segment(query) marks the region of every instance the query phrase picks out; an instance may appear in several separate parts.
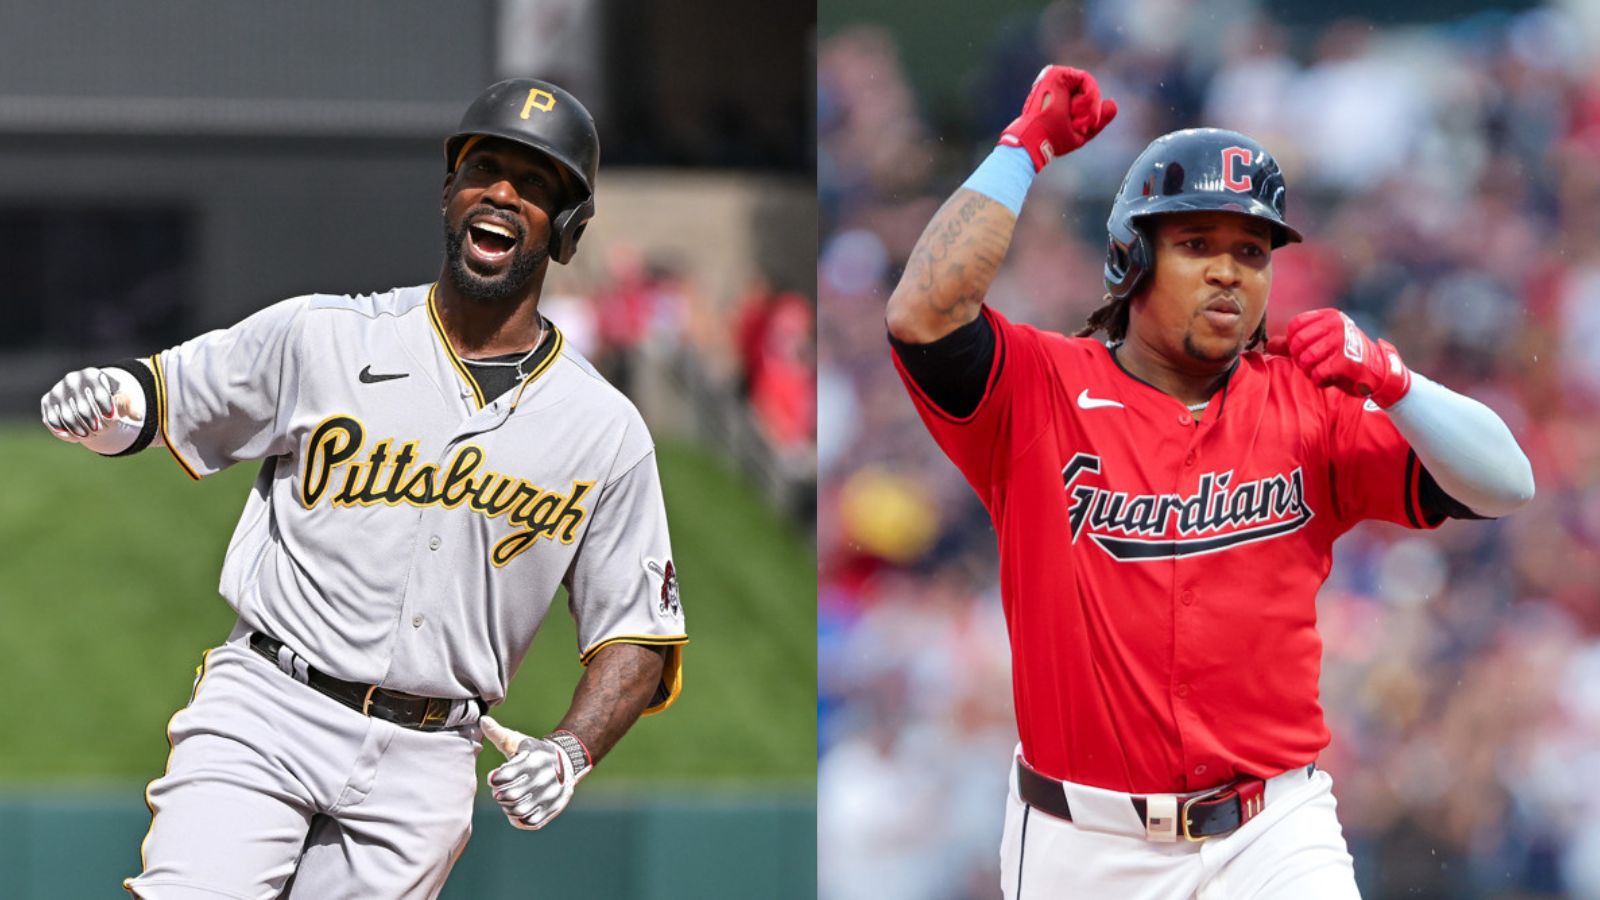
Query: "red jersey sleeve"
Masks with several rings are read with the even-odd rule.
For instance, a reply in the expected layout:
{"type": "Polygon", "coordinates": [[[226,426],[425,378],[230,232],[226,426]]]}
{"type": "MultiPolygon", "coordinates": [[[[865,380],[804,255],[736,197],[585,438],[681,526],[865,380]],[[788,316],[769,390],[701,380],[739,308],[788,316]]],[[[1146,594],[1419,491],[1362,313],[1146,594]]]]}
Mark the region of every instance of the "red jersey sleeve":
{"type": "Polygon", "coordinates": [[[1016,449],[1024,447],[1048,425],[1047,374],[1049,367],[1040,332],[1030,327],[1015,325],[986,305],[981,312],[994,332],[995,349],[983,394],[976,408],[969,415],[957,417],[945,412],[921,390],[897,353],[891,352],[896,369],[931,435],[985,502],[989,506],[993,487],[1004,482],[1008,463],[1016,449]]]}
{"type": "Polygon", "coordinates": [[[1424,469],[1413,450],[1382,409],[1368,401],[1331,389],[1324,392],[1330,426],[1330,463],[1333,496],[1338,516],[1347,528],[1364,519],[1378,519],[1413,528],[1437,528],[1446,518],[1423,502],[1421,487],[1424,469]]]}

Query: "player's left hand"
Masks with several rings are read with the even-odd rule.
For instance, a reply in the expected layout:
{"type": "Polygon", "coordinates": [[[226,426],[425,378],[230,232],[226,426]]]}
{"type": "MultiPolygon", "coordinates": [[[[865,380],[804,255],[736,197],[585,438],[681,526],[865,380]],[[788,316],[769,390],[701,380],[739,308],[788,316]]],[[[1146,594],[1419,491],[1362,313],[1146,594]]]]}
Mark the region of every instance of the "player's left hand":
{"type": "Polygon", "coordinates": [[[1392,344],[1382,340],[1374,342],[1344,313],[1334,309],[1324,308],[1301,313],[1289,321],[1285,336],[1273,338],[1267,344],[1267,352],[1290,356],[1297,366],[1320,387],[1334,387],[1353,396],[1368,397],[1379,407],[1388,408],[1405,396],[1411,385],[1411,374],[1392,344]]]}
{"type": "Polygon", "coordinates": [[[561,813],[569,803],[577,785],[590,770],[588,766],[577,769],[568,755],[560,746],[550,740],[538,739],[503,726],[488,715],[480,718],[483,735],[508,757],[507,762],[489,773],[488,782],[493,795],[514,827],[525,830],[539,830],[561,813]]]}

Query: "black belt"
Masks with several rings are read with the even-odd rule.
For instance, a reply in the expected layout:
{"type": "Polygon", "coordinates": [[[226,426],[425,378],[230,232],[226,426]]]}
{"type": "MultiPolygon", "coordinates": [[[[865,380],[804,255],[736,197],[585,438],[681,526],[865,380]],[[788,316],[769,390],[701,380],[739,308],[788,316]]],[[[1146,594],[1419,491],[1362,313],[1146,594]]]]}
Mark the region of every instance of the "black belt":
{"type": "MultiPolygon", "coordinates": [[[[293,676],[319,692],[365,715],[381,719],[402,727],[422,731],[438,731],[465,723],[447,724],[457,703],[475,703],[480,714],[486,710],[483,702],[476,698],[466,701],[424,697],[397,692],[376,686],[344,681],[305,665],[303,679],[293,676]]],[[[250,647],[278,667],[280,654],[285,644],[261,632],[252,632],[249,638],[250,647]]]]}
{"type": "MultiPolygon", "coordinates": [[[[1192,841],[1198,841],[1231,833],[1261,811],[1264,804],[1264,780],[1252,778],[1244,778],[1214,790],[1176,796],[1179,803],[1178,821],[1175,828],[1176,835],[1192,841]]],[[[1018,793],[1023,802],[1057,818],[1071,822],[1072,816],[1061,782],[1035,771],[1019,758],[1016,762],[1018,793]]],[[[1132,795],[1131,802],[1141,821],[1148,821],[1146,797],[1132,795]]]]}

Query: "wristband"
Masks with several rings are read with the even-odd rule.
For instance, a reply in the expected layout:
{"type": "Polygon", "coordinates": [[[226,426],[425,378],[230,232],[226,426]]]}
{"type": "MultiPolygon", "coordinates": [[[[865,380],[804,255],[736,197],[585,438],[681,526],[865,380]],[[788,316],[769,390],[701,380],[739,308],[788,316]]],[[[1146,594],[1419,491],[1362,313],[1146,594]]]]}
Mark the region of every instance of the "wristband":
{"type": "MultiPolygon", "coordinates": [[[[150,367],[138,359],[130,358],[100,367],[104,370],[116,370],[126,374],[142,393],[143,420],[137,425],[137,432],[132,441],[118,451],[102,455],[125,456],[140,452],[150,445],[158,430],[158,412],[153,401],[157,394],[153,373],[150,367]]],[[[113,379],[117,381],[120,388],[133,389],[128,381],[118,376],[117,372],[112,372],[113,379]]],[[[119,415],[118,422],[126,425],[119,415]]]]}
{"type": "Polygon", "coordinates": [[[592,759],[587,748],[575,734],[566,730],[559,730],[547,735],[545,739],[557,745],[568,757],[572,764],[575,775],[580,775],[587,769],[593,767],[592,759]]]}
{"type": "Polygon", "coordinates": [[[1027,193],[1037,173],[1027,151],[1019,147],[997,146],[964,183],[962,187],[984,195],[1007,207],[1015,215],[1019,216],[1027,193]]]}

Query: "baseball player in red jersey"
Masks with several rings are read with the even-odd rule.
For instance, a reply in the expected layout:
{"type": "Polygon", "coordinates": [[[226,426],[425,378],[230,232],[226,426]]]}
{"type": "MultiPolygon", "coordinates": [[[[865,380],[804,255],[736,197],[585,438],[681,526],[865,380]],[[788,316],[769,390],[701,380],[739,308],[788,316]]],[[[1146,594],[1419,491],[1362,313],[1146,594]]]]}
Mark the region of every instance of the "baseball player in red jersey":
{"type": "Polygon", "coordinates": [[[1409,371],[1392,345],[1370,339],[1338,310],[1314,310],[1287,322],[1287,335],[1267,342],[1265,321],[1274,249],[1301,239],[1285,218],[1285,180],[1271,154],[1245,135],[1214,129],[1185,130],[1158,138],[1132,164],[1110,216],[1105,301],[1076,338],[1013,323],[981,302],[1010,242],[1018,211],[1036,171],[1093,138],[1116,114],[1088,72],[1048,66],[994,152],[936,214],[915,249],[886,309],[895,362],[925,424],[985,503],[998,536],[1003,605],[1013,654],[1013,685],[1020,738],[1002,843],[1002,887],[1007,897],[1230,898],[1345,898],[1358,896],[1328,777],[1314,763],[1329,739],[1318,701],[1320,653],[1314,597],[1330,570],[1333,540],[1365,518],[1430,529],[1447,519],[1503,516],[1533,496],[1532,470],[1505,424],[1488,408],[1409,371]]]}

